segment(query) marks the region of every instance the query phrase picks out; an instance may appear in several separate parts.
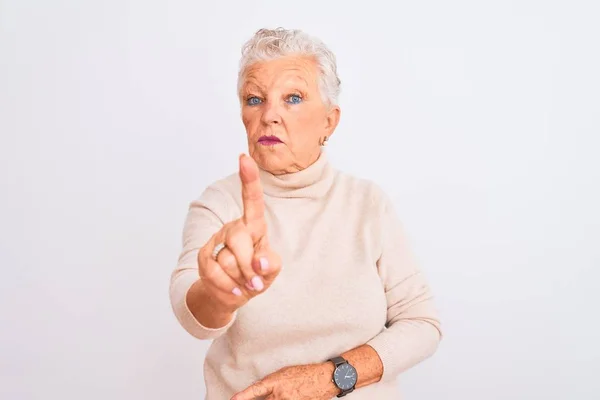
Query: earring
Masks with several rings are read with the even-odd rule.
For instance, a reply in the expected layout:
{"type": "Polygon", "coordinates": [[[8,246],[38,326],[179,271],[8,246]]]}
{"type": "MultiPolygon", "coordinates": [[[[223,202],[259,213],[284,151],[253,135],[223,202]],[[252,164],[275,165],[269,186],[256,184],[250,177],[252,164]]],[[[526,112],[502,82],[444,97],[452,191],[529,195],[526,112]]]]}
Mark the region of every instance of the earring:
{"type": "Polygon", "coordinates": [[[327,145],[328,137],[329,136],[325,136],[320,143],[320,147],[321,146],[323,147],[327,145]]]}

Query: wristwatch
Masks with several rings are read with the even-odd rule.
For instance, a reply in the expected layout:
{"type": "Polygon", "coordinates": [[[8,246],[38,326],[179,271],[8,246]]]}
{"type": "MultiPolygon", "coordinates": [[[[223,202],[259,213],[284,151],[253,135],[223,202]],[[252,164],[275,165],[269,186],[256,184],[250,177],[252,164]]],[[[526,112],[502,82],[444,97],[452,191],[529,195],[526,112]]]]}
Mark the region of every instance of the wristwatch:
{"type": "Polygon", "coordinates": [[[335,357],[328,360],[334,363],[335,367],[332,380],[334,383],[341,391],[337,396],[338,398],[350,393],[354,391],[357,381],[358,377],[356,369],[346,360],[342,357],[335,357]]]}

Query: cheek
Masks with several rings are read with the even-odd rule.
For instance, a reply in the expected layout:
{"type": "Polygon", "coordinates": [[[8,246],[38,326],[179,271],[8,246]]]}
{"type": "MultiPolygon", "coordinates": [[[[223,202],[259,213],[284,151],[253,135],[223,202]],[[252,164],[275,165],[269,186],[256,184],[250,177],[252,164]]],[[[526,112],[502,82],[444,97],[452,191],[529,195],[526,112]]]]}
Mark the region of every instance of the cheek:
{"type": "Polygon", "coordinates": [[[259,119],[258,113],[255,111],[249,110],[245,110],[243,111],[242,112],[242,121],[245,127],[249,128],[256,124],[256,123],[259,119]]]}
{"type": "Polygon", "coordinates": [[[304,113],[299,119],[299,123],[303,125],[311,128],[317,125],[317,119],[315,114],[308,113],[304,113]]]}
{"type": "Polygon", "coordinates": [[[314,139],[314,137],[319,137],[321,134],[322,128],[320,123],[321,117],[320,113],[316,110],[307,110],[306,112],[300,113],[296,115],[295,122],[295,130],[302,134],[309,141],[314,139]]]}

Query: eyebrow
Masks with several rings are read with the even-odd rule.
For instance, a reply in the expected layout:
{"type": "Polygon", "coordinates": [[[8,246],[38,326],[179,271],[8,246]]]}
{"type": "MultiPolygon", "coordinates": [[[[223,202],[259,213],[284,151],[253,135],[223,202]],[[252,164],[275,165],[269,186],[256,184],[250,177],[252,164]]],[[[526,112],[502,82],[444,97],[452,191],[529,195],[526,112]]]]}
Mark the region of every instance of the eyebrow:
{"type": "Polygon", "coordinates": [[[263,88],[258,84],[255,82],[250,78],[251,79],[246,79],[241,89],[242,92],[246,92],[250,91],[255,90],[262,92],[264,92],[264,88],[263,88]]]}

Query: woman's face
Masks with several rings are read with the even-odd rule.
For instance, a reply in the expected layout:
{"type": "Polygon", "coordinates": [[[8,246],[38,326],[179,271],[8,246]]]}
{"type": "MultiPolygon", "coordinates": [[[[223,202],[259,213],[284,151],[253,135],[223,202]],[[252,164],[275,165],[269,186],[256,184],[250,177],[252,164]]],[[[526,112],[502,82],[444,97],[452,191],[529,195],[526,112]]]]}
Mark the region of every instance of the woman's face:
{"type": "Polygon", "coordinates": [[[295,56],[291,56],[254,64],[247,69],[241,91],[241,113],[243,122],[247,132],[249,149],[250,154],[260,167],[274,174],[297,172],[309,166],[320,156],[320,140],[326,136],[331,136],[339,121],[340,109],[336,106],[330,107],[324,103],[319,90],[318,81],[319,74],[316,62],[311,58],[295,56]]]}

